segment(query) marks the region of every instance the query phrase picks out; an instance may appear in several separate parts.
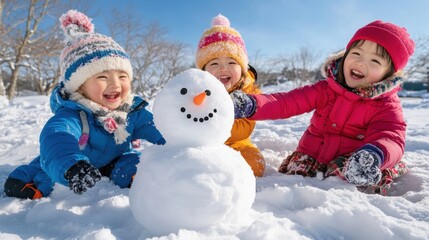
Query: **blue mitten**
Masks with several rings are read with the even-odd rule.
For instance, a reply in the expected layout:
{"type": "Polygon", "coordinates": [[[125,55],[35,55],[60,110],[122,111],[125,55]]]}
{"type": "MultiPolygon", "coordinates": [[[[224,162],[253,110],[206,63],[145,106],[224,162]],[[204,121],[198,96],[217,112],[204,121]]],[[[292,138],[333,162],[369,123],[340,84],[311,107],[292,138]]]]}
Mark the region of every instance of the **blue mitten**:
{"type": "Polygon", "coordinates": [[[230,93],[230,96],[233,102],[234,108],[234,116],[236,119],[239,118],[246,118],[250,117],[255,113],[256,109],[256,100],[251,96],[239,90],[237,90],[230,93]]]}
{"type": "Polygon", "coordinates": [[[376,185],[380,181],[382,176],[381,172],[380,167],[384,159],[384,155],[382,151],[377,147],[370,144],[366,144],[361,148],[356,151],[350,158],[345,170],[344,174],[347,181],[358,186],[365,186],[376,185]]]}
{"type": "Polygon", "coordinates": [[[133,177],[136,174],[137,170],[137,166],[135,166],[139,163],[140,159],[140,154],[132,153],[129,153],[122,155],[120,159],[116,162],[110,177],[114,184],[120,186],[118,187],[123,188],[130,187],[132,183],[133,177]]]}
{"type": "Polygon", "coordinates": [[[166,142],[167,141],[163,138],[162,138],[155,143],[157,145],[164,145],[166,142]]]}

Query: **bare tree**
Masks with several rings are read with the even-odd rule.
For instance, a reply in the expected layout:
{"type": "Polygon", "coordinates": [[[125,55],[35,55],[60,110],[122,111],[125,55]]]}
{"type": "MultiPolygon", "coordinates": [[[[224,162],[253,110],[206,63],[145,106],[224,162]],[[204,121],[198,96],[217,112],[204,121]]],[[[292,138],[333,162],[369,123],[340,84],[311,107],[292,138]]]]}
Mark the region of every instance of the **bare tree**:
{"type": "Polygon", "coordinates": [[[13,48],[14,53],[13,58],[8,62],[11,73],[11,78],[10,83],[6,90],[8,98],[11,99],[15,96],[16,86],[17,85],[20,68],[26,64],[25,61],[30,57],[26,51],[28,46],[33,43],[39,40],[41,38],[36,34],[40,23],[47,13],[48,8],[49,4],[49,0],[45,0],[41,2],[37,0],[31,0],[27,9],[26,19],[19,19],[18,24],[20,20],[23,21],[25,25],[24,29],[21,33],[21,29],[14,29],[13,33],[14,32],[18,38],[16,44],[13,48]]]}
{"type": "Polygon", "coordinates": [[[426,72],[426,66],[428,66],[429,62],[429,37],[421,37],[417,39],[416,39],[415,43],[416,43],[415,49],[417,50],[410,60],[407,68],[406,68],[408,76],[409,75],[424,74],[425,76],[426,72]]]}
{"type": "Polygon", "coordinates": [[[108,24],[111,36],[123,46],[130,55],[132,61],[134,73],[134,92],[140,94],[149,99],[153,98],[166,83],[169,79],[189,66],[186,56],[186,47],[184,44],[172,42],[165,40],[166,30],[162,28],[157,24],[153,23],[145,25],[131,12],[125,15],[113,9],[111,21],[108,24]]]}
{"type": "Polygon", "coordinates": [[[268,59],[256,61],[256,64],[252,65],[256,70],[258,75],[258,78],[256,83],[260,86],[276,85],[280,84],[283,79],[282,78],[279,69],[280,71],[282,64],[283,66],[283,61],[279,62],[279,60],[275,58],[268,59]]]}
{"type": "Polygon", "coordinates": [[[5,4],[5,0],[0,0],[0,26],[2,26],[2,17],[3,9],[5,4]]]}
{"type": "MultiPolygon", "coordinates": [[[[4,36],[6,35],[6,31],[4,26],[3,23],[3,12],[5,12],[5,0],[0,0],[0,66],[7,61],[6,48],[7,50],[6,44],[6,40],[4,36]]],[[[1,68],[0,69],[0,96],[4,96],[6,95],[6,91],[3,78],[3,72],[1,68]]]]}
{"type": "Polygon", "coordinates": [[[51,54],[53,56],[45,56],[42,61],[38,60],[42,58],[36,57],[29,61],[31,65],[31,70],[32,72],[28,80],[30,82],[32,91],[34,88],[38,94],[45,95],[49,95],[53,89],[59,82],[61,75],[58,60],[58,55],[51,54]]]}
{"type": "Polygon", "coordinates": [[[428,87],[427,91],[429,92],[429,37],[421,37],[416,39],[415,44],[416,42],[416,46],[415,48],[416,50],[414,54],[410,60],[408,66],[406,70],[407,75],[411,78],[416,79],[427,82],[428,87]]]}
{"type": "Polygon", "coordinates": [[[259,73],[263,72],[267,65],[265,63],[265,61],[264,61],[260,50],[258,50],[251,56],[249,56],[249,65],[250,65],[257,71],[258,77],[259,82],[264,82],[264,79],[261,79],[259,73]]]}
{"type": "Polygon", "coordinates": [[[5,90],[3,78],[3,73],[0,69],[0,96],[5,96],[6,91],[5,90]]]}
{"type": "Polygon", "coordinates": [[[280,59],[279,62],[282,62],[284,67],[283,68],[281,74],[283,77],[291,81],[294,81],[296,86],[297,87],[301,86],[307,82],[313,81],[317,72],[314,67],[317,56],[314,51],[307,47],[300,47],[298,51],[287,58],[280,59]]]}
{"type": "Polygon", "coordinates": [[[83,0],[68,1],[52,0],[31,0],[27,1],[17,0],[0,0],[0,68],[1,72],[7,73],[8,79],[3,75],[4,83],[0,77],[0,94],[3,85],[6,90],[2,94],[7,95],[9,99],[13,98],[20,88],[25,87],[32,91],[36,90],[41,94],[48,94],[60,79],[58,57],[63,46],[58,19],[61,14],[72,7],[87,8],[83,0]]]}

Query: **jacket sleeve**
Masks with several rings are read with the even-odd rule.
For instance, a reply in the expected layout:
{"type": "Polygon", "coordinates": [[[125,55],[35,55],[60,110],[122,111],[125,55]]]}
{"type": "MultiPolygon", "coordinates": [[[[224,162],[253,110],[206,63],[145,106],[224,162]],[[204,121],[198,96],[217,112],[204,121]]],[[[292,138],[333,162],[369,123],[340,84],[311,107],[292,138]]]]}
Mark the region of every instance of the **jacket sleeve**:
{"type": "Polygon", "coordinates": [[[40,162],[42,168],[53,181],[58,182],[64,185],[68,185],[68,184],[64,176],[67,170],[78,161],[83,160],[90,160],[84,155],[83,155],[79,149],[78,141],[82,131],[80,120],[78,114],[71,114],[69,111],[69,114],[58,114],[52,117],[45,125],[40,136],[40,153],[41,157],[40,162]]]}
{"type": "Polygon", "coordinates": [[[244,119],[235,119],[231,131],[231,135],[226,142],[228,143],[230,142],[234,142],[243,140],[249,138],[253,131],[256,124],[255,121],[243,118],[244,119]]]}
{"type": "Polygon", "coordinates": [[[386,105],[379,107],[380,111],[375,114],[373,113],[367,114],[373,116],[368,126],[367,133],[366,142],[374,145],[378,147],[383,151],[384,159],[381,169],[391,168],[399,162],[402,158],[404,153],[405,147],[406,124],[403,115],[402,107],[398,101],[395,105],[391,102],[386,105]]]}
{"type": "Polygon", "coordinates": [[[268,120],[283,119],[309,112],[315,109],[317,105],[320,94],[323,94],[323,88],[327,87],[326,81],[320,81],[311,85],[307,85],[293,90],[289,92],[285,92],[269,94],[251,95],[256,99],[257,105],[255,114],[248,119],[257,120],[268,120]]]}
{"type": "Polygon", "coordinates": [[[164,138],[156,127],[153,120],[153,116],[152,113],[143,108],[138,111],[134,113],[137,115],[132,117],[134,118],[130,121],[135,121],[135,126],[134,130],[132,134],[132,139],[142,139],[146,140],[151,143],[156,144],[164,144],[165,142],[164,138]]]}

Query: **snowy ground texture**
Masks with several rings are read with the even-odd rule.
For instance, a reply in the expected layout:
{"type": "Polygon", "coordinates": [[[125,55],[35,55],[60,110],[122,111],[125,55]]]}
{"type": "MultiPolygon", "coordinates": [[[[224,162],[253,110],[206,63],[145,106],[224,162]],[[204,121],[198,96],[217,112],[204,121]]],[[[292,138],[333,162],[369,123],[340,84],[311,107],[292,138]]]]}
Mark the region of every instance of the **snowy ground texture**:
{"type": "MultiPolygon", "coordinates": [[[[362,194],[353,187],[334,177],[323,180],[298,176],[288,176],[277,173],[276,169],[282,160],[295,149],[299,138],[306,127],[311,115],[307,114],[285,120],[259,122],[253,135],[253,139],[266,157],[268,167],[264,177],[257,179],[256,198],[252,208],[249,224],[233,232],[210,229],[201,233],[184,229],[166,236],[152,236],[142,228],[134,218],[130,209],[128,195],[130,189],[120,189],[105,179],[80,197],[63,186],[57,184],[53,193],[50,197],[34,201],[9,198],[3,194],[3,185],[9,173],[18,165],[31,161],[38,153],[38,139],[41,128],[51,115],[47,96],[17,97],[12,103],[0,97],[0,239],[89,239],[93,240],[130,239],[176,240],[213,239],[219,240],[232,239],[262,240],[291,239],[429,239],[429,96],[421,98],[403,98],[402,102],[408,127],[404,160],[408,163],[411,171],[397,181],[386,196],[362,194]]],[[[278,86],[274,89],[264,89],[265,92],[280,91],[282,87],[278,86]]]]}

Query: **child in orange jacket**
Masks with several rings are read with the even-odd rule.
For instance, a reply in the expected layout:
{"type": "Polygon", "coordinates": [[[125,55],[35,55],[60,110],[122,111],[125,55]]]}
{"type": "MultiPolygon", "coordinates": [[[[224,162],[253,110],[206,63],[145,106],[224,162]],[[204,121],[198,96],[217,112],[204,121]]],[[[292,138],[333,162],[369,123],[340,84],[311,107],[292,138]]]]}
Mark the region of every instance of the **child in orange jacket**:
{"type": "MultiPolygon", "coordinates": [[[[212,28],[205,30],[199,42],[196,57],[196,64],[197,68],[208,71],[222,82],[229,93],[235,90],[240,90],[246,93],[261,93],[260,89],[255,85],[255,74],[249,70],[248,59],[244,41],[239,33],[235,29],[230,27],[230,22],[227,18],[219,14],[212,21],[212,28]]],[[[257,147],[251,142],[250,138],[255,126],[255,121],[246,119],[235,119],[230,137],[225,144],[240,152],[253,171],[255,176],[262,177],[265,169],[265,162],[264,158],[257,147]]]]}

